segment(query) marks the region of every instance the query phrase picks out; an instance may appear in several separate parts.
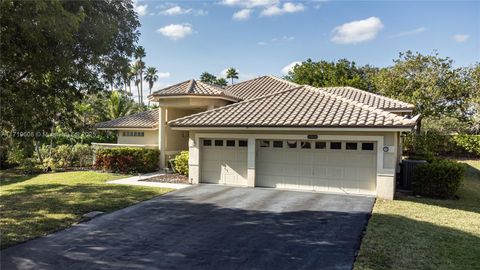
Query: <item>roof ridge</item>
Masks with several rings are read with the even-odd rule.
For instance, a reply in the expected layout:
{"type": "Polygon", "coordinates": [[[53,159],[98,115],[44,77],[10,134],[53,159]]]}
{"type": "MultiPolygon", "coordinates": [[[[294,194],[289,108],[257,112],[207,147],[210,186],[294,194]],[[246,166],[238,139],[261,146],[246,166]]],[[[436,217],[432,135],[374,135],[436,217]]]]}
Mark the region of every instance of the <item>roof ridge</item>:
{"type": "Polygon", "coordinates": [[[183,81],[173,85],[168,86],[153,92],[151,95],[153,95],[161,91],[172,88],[173,87],[183,84],[190,81],[191,80],[185,80],[187,81],[183,81]]]}
{"type": "Polygon", "coordinates": [[[264,77],[268,77],[268,75],[264,75],[251,79],[243,81],[227,86],[227,88],[230,87],[242,84],[248,82],[252,81],[257,80],[264,77]]]}
{"type": "Polygon", "coordinates": [[[269,77],[278,81],[280,81],[291,85],[294,86],[299,87],[297,86],[301,86],[304,84],[299,84],[283,79],[273,75],[266,75],[266,77],[269,77]]]}
{"type": "Polygon", "coordinates": [[[303,88],[303,86],[299,86],[299,87],[287,89],[282,91],[263,96],[258,97],[253,99],[244,100],[214,109],[201,112],[189,115],[183,117],[170,120],[168,123],[179,120],[182,120],[190,117],[202,115],[207,113],[221,110],[226,109],[231,107],[249,102],[255,101],[261,99],[270,97],[275,95],[284,93],[288,91],[297,90],[301,88],[303,88]]]}
{"type": "Polygon", "coordinates": [[[360,106],[372,112],[389,115],[391,115],[396,118],[400,118],[403,120],[408,120],[407,118],[400,116],[385,110],[371,106],[367,104],[347,98],[344,97],[333,93],[329,93],[329,92],[313,86],[306,85],[303,87],[306,87],[308,91],[318,92],[316,93],[320,92],[317,90],[319,90],[324,94],[332,97],[338,100],[344,101],[354,106],[360,106]]]}
{"type": "Polygon", "coordinates": [[[194,86],[196,83],[197,82],[193,79],[191,79],[190,78],[189,83],[187,87],[186,93],[190,93],[193,92],[194,86]]]}
{"type": "Polygon", "coordinates": [[[349,88],[355,91],[360,91],[377,97],[384,98],[391,101],[403,103],[408,105],[414,107],[414,105],[410,103],[399,100],[385,96],[375,93],[360,89],[355,87],[349,86],[332,86],[330,87],[317,87],[320,89],[325,88],[323,89],[336,88],[349,88]]]}

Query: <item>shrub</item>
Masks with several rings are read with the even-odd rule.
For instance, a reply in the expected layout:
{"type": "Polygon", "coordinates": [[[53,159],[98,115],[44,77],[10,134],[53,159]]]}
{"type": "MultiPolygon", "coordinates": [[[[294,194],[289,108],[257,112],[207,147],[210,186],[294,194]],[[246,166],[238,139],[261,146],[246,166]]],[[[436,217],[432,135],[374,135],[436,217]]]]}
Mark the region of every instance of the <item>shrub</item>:
{"type": "Polygon", "coordinates": [[[174,163],[176,172],[180,173],[178,174],[187,175],[188,177],[189,169],[188,164],[189,156],[189,152],[187,151],[182,151],[180,154],[175,157],[175,159],[174,163]]]}
{"type": "Polygon", "coordinates": [[[462,149],[467,152],[476,156],[480,156],[480,135],[454,135],[456,136],[452,136],[451,140],[458,148],[462,149]]]}
{"type": "Polygon", "coordinates": [[[132,148],[126,147],[120,148],[103,148],[97,149],[95,156],[95,168],[97,169],[114,172],[125,173],[142,173],[155,171],[158,167],[159,159],[159,149],[132,148]]]}
{"type": "Polygon", "coordinates": [[[72,149],[72,153],[74,160],[74,165],[76,165],[82,167],[90,166],[92,164],[93,156],[93,151],[92,147],[86,144],[75,144],[72,149]]]}
{"type": "Polygon", "coordinates": [[[457,162],[445,159],[435,159],[433,162],[420,165],[415,169],[412,184],[412,189],[415,194],[432,197],[443,198],[452,198],[460,186],[462,181],[464,170],[464,166],[457,162]]]}
{"type": "Polygon", "coordinates": [[[60,145],[52,149],[52,157],[55,161],[56,167],[61,168],[71,166],[73,162],[74,158],[72,152],[72,147],[68,145],[60,145]]]}

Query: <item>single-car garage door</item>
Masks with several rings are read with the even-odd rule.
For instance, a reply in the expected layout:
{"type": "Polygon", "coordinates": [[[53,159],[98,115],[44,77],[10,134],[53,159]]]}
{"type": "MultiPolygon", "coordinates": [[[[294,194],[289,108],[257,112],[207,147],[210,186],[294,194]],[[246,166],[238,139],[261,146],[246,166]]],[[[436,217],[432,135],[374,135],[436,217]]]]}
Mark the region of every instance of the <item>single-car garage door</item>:
{"type": "Polygon", "coordinates": [[[201,139],[201,160],[200,158],[201,167],[200,182],[243,186],[247,185],[247,153],[248,145],[247,140],[231,139],[201,139]]]}
{"type": "Polygon", "coordinates": [[[376,144],[372,142],[318,141],[274,140],[257,140],[256,186],[321,191],[367,194],[375,194],[376,186],[376,144]]]}

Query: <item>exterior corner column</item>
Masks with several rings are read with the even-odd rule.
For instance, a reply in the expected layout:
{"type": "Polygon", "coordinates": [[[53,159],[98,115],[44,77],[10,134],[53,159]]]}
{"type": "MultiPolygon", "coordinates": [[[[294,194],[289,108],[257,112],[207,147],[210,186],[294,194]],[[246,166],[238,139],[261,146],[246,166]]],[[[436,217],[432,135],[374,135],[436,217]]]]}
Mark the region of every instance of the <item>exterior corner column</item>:
{"type": "Polygon", "coordinates": [[[253,137],[249,137],[248,140],[248,144],[247,165],[247,186],[250,187],[255,187],[255,177],[256,173],[255,168],[256,160],[255,162],[256,156],[256,139],[253,137]]]}
{"type": "Polygon", "coordinates": [[[165,167],[165,148],[166,150],[165,143],[165,130],[166,132],[165,123],[165,118],[166,114],[165,109],[164,107],[160,107],[159,110],[159,137],[158,144],[160,152],[160,169],[166,168],[165,167]]]}
{"type": "Polygon", "coordinates": [[[198,184],[200,179],[200,173],[199,166],[200,162],[199,149],[199,140],[195,138],[195,136],[194,132],[189,132],[189,173],[188,177],[191,184],[198,184]]]}

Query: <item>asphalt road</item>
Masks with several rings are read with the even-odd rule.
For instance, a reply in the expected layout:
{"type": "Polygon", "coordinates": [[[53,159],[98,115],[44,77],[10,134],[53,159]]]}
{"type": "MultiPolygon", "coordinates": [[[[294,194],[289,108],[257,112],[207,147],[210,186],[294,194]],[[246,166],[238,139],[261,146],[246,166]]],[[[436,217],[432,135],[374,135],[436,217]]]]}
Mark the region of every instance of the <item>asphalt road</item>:
{"type": "Polygon", "coordinates": [[[2,269],[219,269],[351,269],[360,243],[361,234],[365,227],[374,202],[372,197],[340,195],[255,188],[242,188],[214,185],[200,185],[170,193],[74,226],[68,229],[0,251],[2,269]]]}

